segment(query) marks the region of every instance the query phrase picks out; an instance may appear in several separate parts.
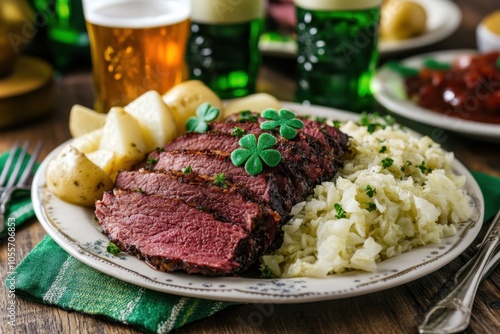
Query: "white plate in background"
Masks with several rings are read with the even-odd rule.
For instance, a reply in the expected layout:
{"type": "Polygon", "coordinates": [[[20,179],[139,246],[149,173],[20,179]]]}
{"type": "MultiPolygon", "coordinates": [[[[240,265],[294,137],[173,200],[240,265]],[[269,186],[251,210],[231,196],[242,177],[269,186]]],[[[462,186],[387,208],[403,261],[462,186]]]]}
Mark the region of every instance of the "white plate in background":
{"type": "MultiPolygon", "coordinates": [[[[447,0],[412,0],[423,6],[427,14],[427,25],[426,32],[422,35],[399,41],[380,40],[378,45],[381,56],[409,50],[433,44],[446,38],[452,34],[457,29],[461,22],[462,16],[460,9],[454,2],[447,0]]],[[[264,55],[280,56],[285,57],[296,57],[297,49],[296,41],[292,38],[284,37],[283,41],[277,41],[261,40],[259,43],[259,48],[264,55]]]]}
{"type": "MultiPolygon", "coordinates": [[[[378,102],[390,111],[405,118],[415,121],[472,137],[476,139],[480,139],[490,141],[500,141],[500,124],[492,124],[481,122],[472,121],[447,115],[429,110],[418,105],[407,97],[404,79],[400,74],[392,70],[387,66],[382,66],[377,72],[372,82],[372,89],[374,96],[378,102]]],[[[400,62],[404,66],[418,69],[422,67],[425,60],[431,58],[441,62],[451,62],[460,55],[471,54],[476,54],[475,50],[449,50],[419,55],[408,58],[400,62]]]]}

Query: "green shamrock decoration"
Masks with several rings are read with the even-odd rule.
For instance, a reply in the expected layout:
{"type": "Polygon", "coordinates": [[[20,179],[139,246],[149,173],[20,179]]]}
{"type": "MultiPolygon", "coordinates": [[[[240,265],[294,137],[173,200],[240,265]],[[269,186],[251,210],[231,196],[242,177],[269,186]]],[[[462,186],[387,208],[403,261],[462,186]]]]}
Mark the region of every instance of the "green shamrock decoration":
{"type": "Polygon", "coordinates": [[[296,129],[301,129],[303,126],[303,122],[295,117],[294,113],[286,109],[280,109],[279,113],[274,109],[270,108],[263,111],[261,115],[264,118],[269,120],[260,124],[261,130],[270,130],[279,127],[279,131],[281,136],[289,140],[294,138],[297,134],[296,129]]]}
{"type": "Polygon", "coordinates": [[[280,152],[270,148],[276,144],[276,138],[267,133],[264,133],[259,136],[258,141],[254,134],[247,134],[239,140],[239,145],[242,146],[231,153],[231,159],[234,165],[239,166],[245,163],[245,171],[251,175],[255,176],[262,172],[263,166],[262,161],[267,165],[271,167],[278,165],[282,157],[280,152]]]}
{"type": "Polygon", "coordinates": [[[211,107],[210,102],[205,102],[200,104],[196,110],[196,115],[189,118],[186,124],[186,128],[188,132],[192,132],[203,133],[208,130],[208,122],[215,120],[219,116],[220,110],[218,107],[211,107]]]}

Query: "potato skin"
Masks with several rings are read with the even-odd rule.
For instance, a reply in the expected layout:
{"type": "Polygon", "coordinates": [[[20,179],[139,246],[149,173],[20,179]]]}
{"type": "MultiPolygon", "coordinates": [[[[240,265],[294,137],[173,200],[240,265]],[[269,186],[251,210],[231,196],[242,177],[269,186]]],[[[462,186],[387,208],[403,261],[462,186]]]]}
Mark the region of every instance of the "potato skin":
{"type": "Polygon", "coordinates": [[[52,160],[49,163],[46,170],[46,182],[48,190],[64,201],[81,206],[93,207],[96,200],[102,198],[104,191],[113,189],[113,183],[109,176],[100,168],[93,163],[81,152],[67,144],[58,155],[52,160]]]}

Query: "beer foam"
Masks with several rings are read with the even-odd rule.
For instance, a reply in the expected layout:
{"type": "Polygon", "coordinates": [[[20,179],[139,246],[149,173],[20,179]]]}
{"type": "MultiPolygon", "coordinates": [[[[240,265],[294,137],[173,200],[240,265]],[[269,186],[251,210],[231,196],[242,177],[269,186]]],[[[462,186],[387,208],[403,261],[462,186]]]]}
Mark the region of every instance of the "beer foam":
{"type": "Polygon", "coordinates": [[[294,0],[295,4],[300,7],[305,9],[314,10],[357,10],[373,8],[381,6],[382,0],[294,0]]]}
{"type": "Polygon", "coordinates": [[[100,26],[122,28],[151,28],[155,27],[175,24],[189,19],[191,11],[190,5],[187,0],[116,0],[104,1],[91,1],[84,3],[85,19],[89,22],[100,26]]]}
{"type": "Polygon", "coordinates": [[[192,21],[200,23],[234,23],[247,22],[254,19],[263,17],[265,12],[264,0],[190,0],[192,7],[192,21]]]}

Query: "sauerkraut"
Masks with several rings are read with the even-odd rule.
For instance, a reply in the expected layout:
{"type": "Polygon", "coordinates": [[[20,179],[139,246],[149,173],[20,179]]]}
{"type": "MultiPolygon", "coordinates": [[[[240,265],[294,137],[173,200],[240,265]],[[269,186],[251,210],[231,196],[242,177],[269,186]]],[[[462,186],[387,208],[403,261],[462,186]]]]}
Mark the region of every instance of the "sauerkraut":
{"type": "Polygon", "coordinates": [[[277,277],[295,277],[300,276],[321,277],[350,270],[374,271],[377,267],[377,262],[399,255],[416,247],[430,243],[439,243],[443,238],[456,233],[456,224],[466,221],[473,215],[469,197],[464,189],[465,177],[457,175],[452,170],[453,154],[446,152],[429,137],[418,137],[396,125],[380,126],[364,126],[351,121],[341,124],[340,129],[351,137],[350,142],[351,152],[344,160],[344,166],[333,181],[316,186],[314,193],[306,201],[296,204],[292,211],[293,218],[283,227],[284,239],[282,246],[274,254],[262,256],[262,266],[277,277]]]}

